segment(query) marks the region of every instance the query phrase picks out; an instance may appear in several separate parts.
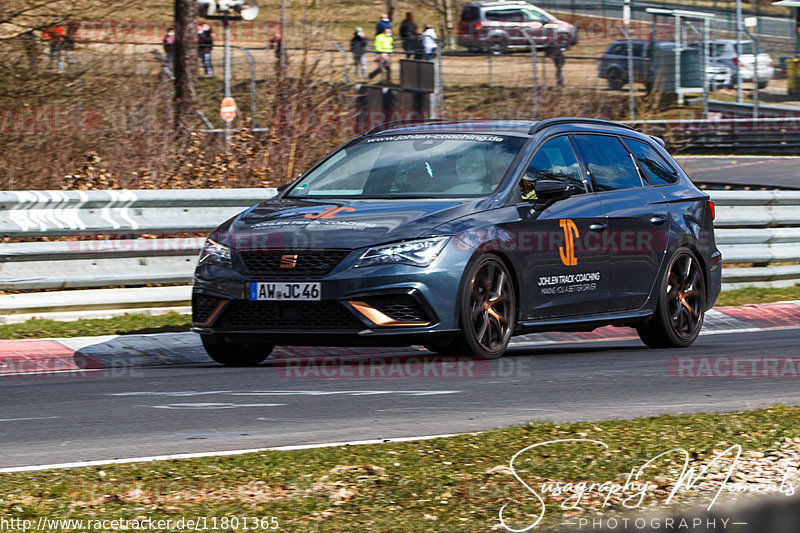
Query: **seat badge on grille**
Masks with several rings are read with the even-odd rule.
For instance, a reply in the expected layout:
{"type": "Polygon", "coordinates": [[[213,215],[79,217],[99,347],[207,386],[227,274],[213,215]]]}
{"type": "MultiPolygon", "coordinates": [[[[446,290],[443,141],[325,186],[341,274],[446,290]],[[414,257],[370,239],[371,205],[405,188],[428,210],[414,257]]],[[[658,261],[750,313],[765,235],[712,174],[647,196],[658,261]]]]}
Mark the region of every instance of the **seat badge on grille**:
{"type": "Polygon", "coordinates": [[[280,261],[280,269],[294,269],[297,263],[298,254],[287,254],[281,256],[280,261]]]}

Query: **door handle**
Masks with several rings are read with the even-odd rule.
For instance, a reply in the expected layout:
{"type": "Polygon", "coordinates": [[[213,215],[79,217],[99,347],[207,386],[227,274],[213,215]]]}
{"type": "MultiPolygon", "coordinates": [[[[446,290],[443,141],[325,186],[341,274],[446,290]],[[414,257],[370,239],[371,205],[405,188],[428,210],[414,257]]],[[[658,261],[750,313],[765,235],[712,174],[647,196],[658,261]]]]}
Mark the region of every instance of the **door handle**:
{"type": "Polygon", "coordinates": [[[663,215],[654,215],[649,218],[649,222],[653,224],[659,225],[664,223],[667,219],[667,217],[663,215]]]}
{"type": "Polygon", "coordinates": [[[605,230],[608,228],[608,224],[604,223],[597,223],[593,224],[589,224],[589,230],[594,231],[600,231],[605,230]]]}

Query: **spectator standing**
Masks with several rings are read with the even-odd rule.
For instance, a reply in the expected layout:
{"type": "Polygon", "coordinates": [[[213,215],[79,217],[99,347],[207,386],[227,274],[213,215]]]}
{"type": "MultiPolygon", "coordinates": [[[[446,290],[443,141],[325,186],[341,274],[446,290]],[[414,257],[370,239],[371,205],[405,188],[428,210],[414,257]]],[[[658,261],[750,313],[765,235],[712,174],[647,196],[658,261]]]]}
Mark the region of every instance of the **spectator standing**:
{"type": "Polygon", "coordinates": [[[565,62],[565,60],[562,49],[555,41],[551,41],[545,49],[545,55],[552,60],[556,70],[556,81],[558,87],[564,87],[564,82],[562,70],[565,62]]]}
{"type": "Polygon", "coordinates": [[[434,59],[438,45],[438,37],[434,29],[428,24],[424,24],[424,30],[422,36],[422,47],[425,54],[425,59],[430,61],[434,59]]]}
{"type": "Polygon", "coordinates": [[[79,27],[78,23],[74,22],[70,22],[67,26],[67,29],[63,39],[63,51],[68,63],[76,65],[76,68],[79,74],[81,71],[80,65],[74,53],[75,47],[75,38],[77,35],[79,27]]]}
{"type": "Polygon", "coordinates": [[[165,54],[165,62],[171,63],[174,59],[174,53],[176,36],[175,35],[174,26],[168,27],[165,35],[163,39],[163,46],[165,54]]]}
{"type": "Polygon", "coordinates": [[[64,28],[61,24],[53,27],[43,29],[42,32],[43,36],[50,41],[49,53],[48,70],[53,68],[53,62],[56,63],[57,70],[59,73],[63,71],[63,65],[61,57],[61,53],[63,46],[64,28]]]}
{"type": "Polygon", "coordinates": [[[213,35],[213,31],[209,24],[206,23],[198,27],[198,51],[201,58],[205,73],[208,77],[213,75],[213,67],[211,61],[211,53],[214,39],[213,35]]]}
{"type": "Polygon", "coordinates": [[[368,75],[370,79],[378,75],[384,69],[386,73],[386,82],[391,84],[391,55],[393,52],[393,43],[392,30],[387,27],[384,31],[376,36],[374,41],[375,57],[377,64],[377,68],[368,75]]]}
{"type": "Polygon", "coordinates": [[[20,37],[23,43],[24,48],[31,68],[38,68],[40,56],[40,51],[37,37],[32,28],[28,28],[20,37]]]}
{"type": "Polygon", "coordinates": [[[361,27],[357,27],[350,42],[350,51],[353,55],[355,70],[355,76],[358,78],[363,79],[367,77],[366,63],[366,54],[367,40],[361,27]]]}
{"type": "Polygon", "coordinates": [[[376,25],[376,32],[375,30],[376,37],[381,34],[387,29],[392,29],[392,24],[387,13],[383,13],[380,20],[376,25]]]}
{"type": "Polygon", "coordinates": [[[280,61],[282,52],[282,33],[276,33],[271,37],[269,41],[270,45],[270,48],[274,50],[275,56],[277,61],[280,61]]]}
{"type": "Polygon", "coordinates": [[[408,12],[400,27],[400,37],[402,41],[403,48],[406,53],[406,58],[411,58],[414,54],[418,47],[418,38],[417,25],[414,21],[413,13],[408,12]]]}

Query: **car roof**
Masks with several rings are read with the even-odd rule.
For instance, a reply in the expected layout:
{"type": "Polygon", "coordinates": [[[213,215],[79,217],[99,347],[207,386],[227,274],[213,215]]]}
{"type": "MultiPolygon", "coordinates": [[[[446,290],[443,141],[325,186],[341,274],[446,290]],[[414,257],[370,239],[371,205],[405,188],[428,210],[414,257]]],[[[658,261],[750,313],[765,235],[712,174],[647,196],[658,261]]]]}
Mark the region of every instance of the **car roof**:
{"type": "Polygon", "coordinates": [[[388,135],[438,132],[443,133],[487,133],[526,137],[531,137],[545,130],[556,127],[556,131],[574,131],[626,133],[644,138],[648,136],[635,131],[629,126],[620,123],[598,119],[578,117],[558,117],[538,121],[532,120],[490,120],[446,121],[432,121],[412,124],[402,121],[383,124],[369,131],[364,135],[388,135]]]}
{"type": "Polygon", "coordinates": [[[467,121],[431,121],[414,124],[409,124],[405,121],[383,124],[372,129],[367,134],[391,135],[401,133],[428,133],[432,132],[455,133],[489,133],[522,136],[528,136],[529,132],[536,122],[532,120],[469,120],[467,121]]]}
{"type": "MultiPolygon", "coordinates": [[[[734,44],[737,42],[736,39],[712,39],[708,41],[712,43],[729,44],[734,44]]],[[[740,42],[745,43],[750,43],[753,42],[749,39],[744,39],[740,42]]]]}
{"type": "Polygon", "coordinates": [[[507,1],[485,2],[473,2],[466,5],[486,8],[512,6],[518,7],[521,6],[530,6],[531,4],[522,0],[515,1],[511,0],[507,1]]]}

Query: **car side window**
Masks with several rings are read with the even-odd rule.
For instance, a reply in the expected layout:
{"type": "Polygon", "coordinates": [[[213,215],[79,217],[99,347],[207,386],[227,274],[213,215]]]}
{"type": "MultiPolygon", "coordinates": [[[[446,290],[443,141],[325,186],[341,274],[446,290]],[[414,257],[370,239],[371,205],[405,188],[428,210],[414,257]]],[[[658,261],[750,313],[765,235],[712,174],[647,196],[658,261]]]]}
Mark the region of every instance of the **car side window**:
{"type": "Polygon", "coordinates": [[[564,135],[549,140],[540,147],[528,166],[520,183],[522,200],[536,200],[536,195],[534,189],[536,183],[541,180],[553,180],[568,183],[576,188],[576,193],[584,193],[587,189],[577,158],[568,137],[564,135]]]}
{"type": "Polygon", "coordinates": [[[522,10],[513,10],[508,12],[506,20],[510,22],[521,22],[526,20],[522,10]]]}
{"type": "Polygon", "coordinates": [[[607,52],[607,54],[612,55],[623,55],[625,52],[625,47],[622,43],[618,43],[613,45],[612,45],[607,52]]]}
{"type": "Polygon", "coordinates": [[[499,10],[495,11],[486,11],[486,18],[489,20],[505,22],[509,22],[514,20],[514,11],[510,10],[499,10]]]}
{"type": "Polygon", "coordinates": [[[579,134],[574,137],[584,162],[593,179],[596,191],[600,192],[611,190],[627,189],[642,186],[641,178],[630,154],[618,137],[607,135],[579,134]]]}
{"type": "Polygon", "coordinates": [[[532,6],[526,10],[530,17],[530,20],[533,20],[545,23],[550,21],[550,18],[543,12],[539,10],[532,6]]]}
{"type": "Polygon", "coordinates": [[[642,43],[634,43],[633,48],[633,56],[637,57],[641,57],[643,56],[644,48],[644,44],[642,43]]]}
{"type": "Polygon", "coordinates": [[[647,177],[655,185],[659,185],[675,183],[678,181],[678,175],[661,155],[651,146],[645,142],[626,138],[625,141],[631,151],[636,158],[647,177]]]}

